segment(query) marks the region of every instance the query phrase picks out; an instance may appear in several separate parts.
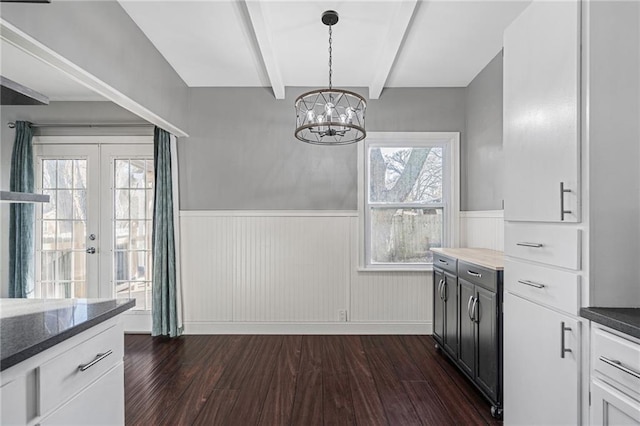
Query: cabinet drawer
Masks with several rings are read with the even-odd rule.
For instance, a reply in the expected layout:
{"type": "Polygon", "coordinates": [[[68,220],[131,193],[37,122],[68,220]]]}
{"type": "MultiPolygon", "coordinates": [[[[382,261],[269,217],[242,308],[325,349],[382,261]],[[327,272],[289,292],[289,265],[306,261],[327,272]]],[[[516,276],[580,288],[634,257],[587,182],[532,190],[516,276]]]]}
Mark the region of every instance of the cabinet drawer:
{"type": "Polygon", "coordinates": [[[577,315],[580,307],[580,277],[577,273],[568,272],[506,259],[505,261],[504,282],[505,290],[530,300],[544,304],[577,315]]]}
{"type": "Polygon", "coordinates": [[[44,415],[57,406],[62,403],[93,382],[123,359],[123,335],[121,327],[114,326],[94,336],[54,358],[39,367],[40,395],[40,414],[44,415]],[[89,366],[91,362],[100,359],[102,353],[102,359],[89,366]],[[80,366],[85,366],[85,370],[81,371],[80,366]],[[105,356],[110,350],[110,354],[105,356]]]}
{"type": "Polygon", "coordinates": [[[637,395],[640,395],[640,344],[631,341],[616,335],[598,327],[594,327],[593,356],[592,364],[595,370],[612,379],[625,387],[637,395]]]}
{"type": "Polygon", "coordinates": [[[438,253],[434,253],[433,260],[433,266],[442,269],[451,273],[455,275],[457,272],[457,259],[451,258],[438,253]]]}
{"type": "Polygon", "coordinates": [[[458,261],[458,275],[460,278],[486,288],[492,291],[497,291],[497,272],[474,264],[458,261]]]}
{"type": "Polygon", "coordinates": [[[505,254],[509,256],[556,266],[577,270],[581,269],[580,254],[580,230],[574,227],[558,226],[539,224],[528,224],[506,223],[505,230],[505,254]]]}

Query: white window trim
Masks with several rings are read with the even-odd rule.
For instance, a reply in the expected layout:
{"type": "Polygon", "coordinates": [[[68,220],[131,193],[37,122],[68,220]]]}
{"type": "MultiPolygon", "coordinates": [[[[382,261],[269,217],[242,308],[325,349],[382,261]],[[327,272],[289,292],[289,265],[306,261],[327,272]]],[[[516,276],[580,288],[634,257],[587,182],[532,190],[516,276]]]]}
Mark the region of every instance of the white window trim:
{"type": "Polygon", "coordinates": [[[444,165],[451,187],[445,204],[448,208],[447,225],[444,230],[445,238],[449,247],[459,247],[460,184],[460,132],[368,132],[365,140],[358,148],[358,214],[359,222],[357,239],[358,243],[358,271],[373,272],[406,271],[432,271],[432,265],[370,265],[367,261],[367,217],[365,209],[366,203],[367,189],[365,184],[367,171],[366,152],[370,146],[408,143],[436,141],[444,142],[449,152],[449,162],[444,165]]]}

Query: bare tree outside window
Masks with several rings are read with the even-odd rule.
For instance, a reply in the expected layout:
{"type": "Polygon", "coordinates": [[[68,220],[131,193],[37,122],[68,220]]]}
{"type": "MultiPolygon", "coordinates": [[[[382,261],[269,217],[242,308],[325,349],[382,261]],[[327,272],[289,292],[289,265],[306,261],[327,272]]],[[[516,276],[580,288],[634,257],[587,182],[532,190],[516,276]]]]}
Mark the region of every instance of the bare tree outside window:
{"type": "Polygon", "coordinates": [[[371,263],[418,264],[432,263],[431,247],[441,247],[443,243],[444,216],[443,189],[444,148],[440,146],[412,146],[400,147],[390,146],[369,148],[369,203],[370,257],[371,263]]]}

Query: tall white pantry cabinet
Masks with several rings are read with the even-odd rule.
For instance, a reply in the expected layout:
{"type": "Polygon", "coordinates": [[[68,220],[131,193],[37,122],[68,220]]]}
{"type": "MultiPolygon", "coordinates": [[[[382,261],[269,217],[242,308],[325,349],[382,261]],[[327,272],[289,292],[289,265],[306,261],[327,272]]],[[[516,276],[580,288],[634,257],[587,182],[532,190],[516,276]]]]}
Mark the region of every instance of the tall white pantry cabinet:
{"type": "Polygon", "coordinates": [[[504,33],[505,260],[504,279],[504,424],[589,424],[589,322],[579,316],[580,306],[640,307],[640,2],[580,0],[551,2],[534,0],[504,33]]]}

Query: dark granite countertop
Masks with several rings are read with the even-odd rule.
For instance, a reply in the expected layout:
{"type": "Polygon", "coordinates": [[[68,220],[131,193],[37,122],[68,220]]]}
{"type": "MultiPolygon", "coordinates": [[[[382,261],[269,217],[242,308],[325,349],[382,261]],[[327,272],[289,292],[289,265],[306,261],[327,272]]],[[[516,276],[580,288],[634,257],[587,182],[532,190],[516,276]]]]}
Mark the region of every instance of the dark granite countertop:
{"type": "Polygon", "coordinates": [[[597,323],[640,339],[640,308],[609,308],[589,307],[580,309],[580,315],[585,318],[597,323]]]}
{"type": "Polygon", "coordinates": [[[37,299],[0,299],[0,371],[4,370],[25,360],[53,346],[135,306],[135,300],[131,299],[53,299],[49,300],[37,299]]]}

